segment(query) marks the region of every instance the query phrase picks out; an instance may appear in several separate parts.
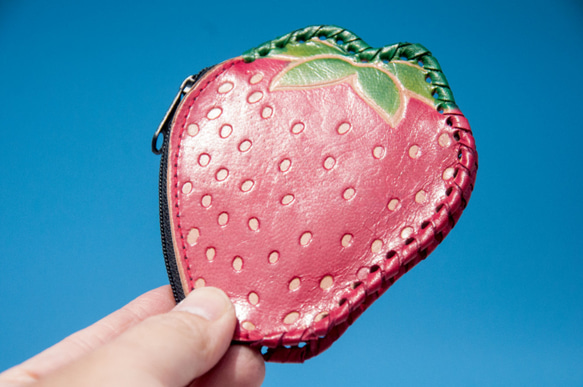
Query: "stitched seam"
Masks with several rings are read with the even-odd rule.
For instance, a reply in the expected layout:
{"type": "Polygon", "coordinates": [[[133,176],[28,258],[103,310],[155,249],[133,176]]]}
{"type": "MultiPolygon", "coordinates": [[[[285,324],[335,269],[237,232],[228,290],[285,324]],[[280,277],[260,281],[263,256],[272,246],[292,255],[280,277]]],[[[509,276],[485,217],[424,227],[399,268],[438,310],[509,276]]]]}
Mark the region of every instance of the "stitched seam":
{"type": "MultiPolygon", "coordinates": [[[[297,336],[296,331],[285,332],[281,334],[276,348],[271,348],[264,354],[265,360],[285,362],[291,361],[302,362],[318,354],[329,347],[353,321],[402,276],[428,255],[427,251],[433,249],[441,243],[437,234],[448,233],[454,226],[453,214],[462,209],[469,199],[475,178],[477,162],[470,171],[459,158],[453,165],[459,174],[462,170],[469,175],[462,187],[457,183],[455,176],[448,180],[447,186],[457,190],[460,194],[459,199],[451,193],[436,205],[442,209],[420,223],[429,222],[430,231],[420,230],[413,239],[416,248],[412,249],[403,242],[394,250],[395,254],[391,259],[399,259],[399,270],[391,275],[385,275],[386,269],[390,264],[390,259],[386,259],[372,277],[370,275],[358,286],[351,290],[345,298],[346,303],[332,310],[326,318],[302,331],[299,341],[307,342],[304,347],[294,346],[287,348],[282,346],[285,342],[285,336],[297,336]],[[433,233],[433,237],[424,249],[420,249],[419,237],[427,232],[433,233]],[[323,337],[308,338],[320,329],[316,326],[324,324],[326,333],[323,337]],[[364,288],[366,296],[362,299],[358,294],[360,286],[364,288]],[[447,215],[445,219],[441,213],[445,211],[447,215]],[[359,302],[353,304],[353,300],[360,300],[359,302]],[[436,220],[441,223],[435,225],[436,220]]],[[[462,148],[473,153],[473,150],[457,140],[458,145],[455,149],[458,153],[462,148]]],[[[466,135],[471,137],[471,130],[468,126],[460,124],[457,128],[468,131],[466,135]]],[[[458,111],[451,111],[444,116],[455,115],[464,116],[458,111]]],[[[254,345],[261,346],[262,339],[254,345]]]]}
{"type": "Polygon", "coordinates": [[[186,119],[191,113],[192,107],[201,94],[205,91],[209,84],[215,80],[234,65],[242,62],[239,60],[235,60],[228,64],[223,66],[221,70],[216,73],[212,78],[206,78],[206,84],[199,89],[194,89],[198,91],[198,94],[193,97],[186,110],[183,123],[179,129],[178,138],[179,139],[177,148],[174,155],[175,162],[174,164],[174,184],[172,193],[176,201],[176,213],[174,217],[179,232],[181,245],[183,252],[183,260],[187,263],[186,267],[190,289],[187,290],[193,290],[193,283],[194,279],[191,272],[191,264],[187,254],[184,233],[181,225],[180,216],[181,209],[180,204],[180,199],[178,183],[178,172],[180,161],[180,154],[182,141],[186,126],[186,119]]]}

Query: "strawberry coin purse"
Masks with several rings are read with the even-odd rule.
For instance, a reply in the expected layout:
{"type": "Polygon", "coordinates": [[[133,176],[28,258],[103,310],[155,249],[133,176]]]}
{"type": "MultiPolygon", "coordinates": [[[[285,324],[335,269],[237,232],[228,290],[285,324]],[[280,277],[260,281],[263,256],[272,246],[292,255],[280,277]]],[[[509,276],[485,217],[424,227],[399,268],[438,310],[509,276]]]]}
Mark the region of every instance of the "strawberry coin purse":
{"type": "Polygon", "coordinates": [[[153,139],[153,151],[161,155],[160,186],[160,214],[163,251],[170,280],[177,302],[197,287],[212,286],[223,289],[234,303],[238,320],[234,341],[261,348],[266,361],[301,362],[327,349],[393,283],[430,254],[455,225],[470,198],[477,172],[477,154],[470,126],[455,103],[452,92],[436,59],[422,45],[403,43],[373,49],[352,32],[335,26],[314,26],[292,32],[187,78],[153,139]]]}

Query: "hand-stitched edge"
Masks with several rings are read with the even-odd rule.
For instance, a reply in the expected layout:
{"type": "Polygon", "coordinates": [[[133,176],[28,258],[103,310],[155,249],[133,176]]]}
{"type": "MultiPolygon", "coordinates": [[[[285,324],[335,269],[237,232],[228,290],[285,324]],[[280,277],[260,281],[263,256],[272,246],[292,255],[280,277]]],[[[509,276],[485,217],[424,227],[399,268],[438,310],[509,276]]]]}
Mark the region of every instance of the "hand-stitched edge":
{"type": "MultiPolygon", "coordinates": [[[[329,315],[306,329],[275,333],[259,339],[255,334],[239,339],[254,347],[265,348],[264,359],[273,362],[302,362],[320,353],[331,346],[360,315],[397,280],[418,263],[429,255],[453,227],[467,204],[473,189],[477,167],[477,158],[474,142],[468,122],[458,109],[454,108],[443,113],[448,125],[458,129],[453,135],[458,143],[458,160],[455,164],[454,178],[449,181],[445,200],[437,206],[435,215],[422,222],[421,232],[409,239],[399,248],[387,252],[386,259],[381,266],[375,265],[369,268],[370,273],[366,280],[353,282],[354,287],[329,315]]],[[[217,77],[240,60],[234,59],[229,62],[209,78],[202,78],[207,81],[203,86],[192,89],[199,94],[217,77]]],[[[180,234],[184,258],[188,262],[180,220],[179,210],[175,216],[180,234]]],[[[179,197],[176,171],[173,177],[175,183],[172,190],[179,208],[179,197]]],[[[179,160],[180,144],[175,151],[173,168],[177,168],[179,160]]],[[[188,115],[198,96],[197,94],[190,102],[184,114],[188,115]]],[[[187,263],[188,279],[192,290],[193,278],[190,273],[191,267],[187,263]]],[[[181,143],[186,126],[182,124],[178,137],[181,143]]]]}
{"type": "Polygon", "coordinates": [[[302,28],[264,43],[257,47],[247,51],[242,56],[247,63],[260,58],[268,57],[272,50],[282,48],[291,43],[305,42],[315,37],[328,39],[347,56],[354,56],[358,61],[373,62],[389,62],[394,59],[405,59],[413,63],[422,64],[422,68],[427,71],[428,81],[431,85],[431,94],[435,96],[437,110],[441,112],[458,109],[448,82],[436,58],[422,44],[399,43],[378,48],[373,48],[351,31],[337,26],[329,25],[319,25],[302,28]]]}
{"type": "MultiPolygon", "coordinates": [[[[178,138],[179,144],[174,151],[173,159],[176,160],[170,166],[171,170],[174,170],[172,194],[175,199],[176,214],[172,215],[171,209],[169,209],[170,213],[176,223],[176,227],[179,231],[179,235],[181,246],[178,246],[178,240],[174,241],[176,246],[182,248],[184,259],[187,263],[186,268],[188,278],[190,289],[186,289],[189,292],[195,289],[192,284],[194,279],[191,273],[191,265],[187,253],[187,247],[185,243],[185,237],[181,226],[180,207],[180,200],[178,180],[178,167],[180,160],[181,145],[185,131],[186,119],[190,112],[194,104],[200,95],[206,88],[209,84],[234,65],[241,62],[241,60],[232,60],[222,65],[219,70],[209,72],[209,76],[205,76],[196,83],[196,87],[192,89],[189,93],[197,93],[190,101],[189,105],[183,111],[183,106],[178,106],[177,113],[172,122],[172,129],[178,117],[178,112],[184,111],[184,122],[179,129],[178,138]],[[205,81],[201,88],[201,81],[205,81]]],[[[189,99],[187,94],[183,101],[189,99]]],[[[178,259],[175,254],[174,260],[178,259]]],[[[183,292],[183,297],[187,292],[183,292]]],[[[182,300],[177,298],[177,302],[182,300]]]]}
{"type": "Polygon", "coordinates": [[[447,124],[455,129],[454,136],[457,143],[458,160],[453,166],[455,170],[453,178],[447,181],[448,186],[444,200],[435,207],[435,215],[421,222],[421,231],[398,248],[387,252],[385,261],[380,265],[371,266],[369,275],[365,281],[354,281],[353,288],[340,303],[337,309],[331,311],[327,317],[305,330],[296,330],[266,337],[251,344],[254,348],[262,348],[265,360],[273,362],[302,362],[328,349],[361,314],[393,284],[413,267],[428,256],[441,242],[458,221],[470,198],[474,185],[478,166],[474,140],[468,122],[458,109],[443,114],[447,124]]]}

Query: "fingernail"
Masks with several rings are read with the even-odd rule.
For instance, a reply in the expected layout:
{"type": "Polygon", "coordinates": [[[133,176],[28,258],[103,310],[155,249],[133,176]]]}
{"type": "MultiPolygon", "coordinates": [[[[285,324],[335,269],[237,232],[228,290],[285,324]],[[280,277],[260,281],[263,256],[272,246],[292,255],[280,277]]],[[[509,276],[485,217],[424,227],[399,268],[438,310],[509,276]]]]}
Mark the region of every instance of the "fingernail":
{"type": "Polygon", "coordinates": [[[229,307],[230,301],[226,295],[221,290],[210,287],[203,287],[193,291],[182,301],[176,306],[175,310],[191,313],[210,321],[215,321],[225,314],[229,307]]]}

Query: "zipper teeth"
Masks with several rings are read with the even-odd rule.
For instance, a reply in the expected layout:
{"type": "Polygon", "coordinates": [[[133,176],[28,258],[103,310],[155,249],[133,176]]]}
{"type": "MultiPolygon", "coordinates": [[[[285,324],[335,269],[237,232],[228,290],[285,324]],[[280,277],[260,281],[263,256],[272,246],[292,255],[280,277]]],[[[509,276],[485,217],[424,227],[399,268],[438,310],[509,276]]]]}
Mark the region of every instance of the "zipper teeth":
{"type": "MultiPolygon", "coordinates": [[[[176,112],[175,110],[169,118],[167,128],[163,128],[163,139],[161,160],[159,176],[159,212],[162,249],[167,273],[174,297],[177,303],[186,297],[181,281],[173,245],[173,236],[170,224],[170,211],[168,207],[167,186],[168,151],[173,117],[176,112]]],[[[201,77],[216,66],[210,66],[203,69],[197,74],[193,78],[194,83],[181,99],[182,100],[189,91],[194,89],[198,81],[201,77]]]]}
{"type": "Polygon", "coordinates": [[[167,233],[167,223],[169,223],[169,215],[168,202],[166,190],[166,186],[167,180],[166,175],[168,155],[169,129],[164,132],[163,149],[161,159],[159,179],[159,208],[160,226],[162,245],[162,249],[167,272],[174,297],[177,303],[181,301],[185,296],[180,284],[180,276],[179,276],[173,247],[168,245],[172,240],[168,241],[169,236],[171,240],[171,233],[167,233]]]}

